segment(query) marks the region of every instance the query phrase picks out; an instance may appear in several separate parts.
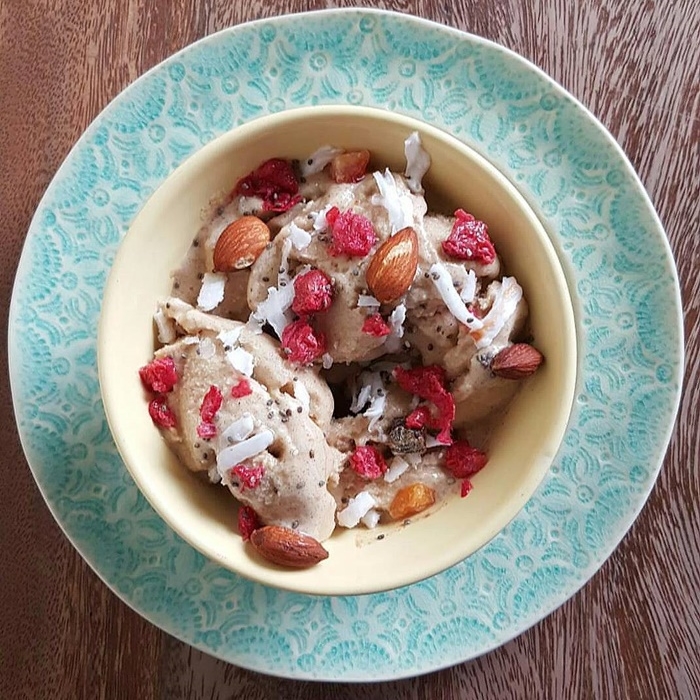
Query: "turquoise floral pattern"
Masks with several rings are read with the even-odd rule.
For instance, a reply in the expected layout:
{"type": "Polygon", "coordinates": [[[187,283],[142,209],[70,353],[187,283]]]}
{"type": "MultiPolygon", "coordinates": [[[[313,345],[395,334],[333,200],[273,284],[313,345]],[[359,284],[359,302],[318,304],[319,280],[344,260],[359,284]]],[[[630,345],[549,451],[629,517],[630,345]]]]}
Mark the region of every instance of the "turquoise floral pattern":
{"type": "Polygon", "coordinates": [[[245,667],[290,677],[365,680],[415,675],[475,657],[517,635],[566,600],[592,576],[630,526],[653,485],[667,445],[679,397],[682,356],[679,291],[674,266],[661,226],[634,172],[609,135],[569,95],[526,61],[489,42],[407,16],[360,9],[283,17],[231,28],[188,47],[139,79],[104,110],[78,142],[49,187],[33,221],[19,268],[11,313],[10,359],[18,425],[32,470],[54,514],[79,551],[119,596],[164,630],[215,655],[245,667]],[[147,505],[119,459],[101,407],[96,365],[96,332],[103,286],[120,240],[147,197],[178,164],[212,138],[255,117],[288,108],[325,103],[347,103],[381,107],[426,120],[468,142],[508,175],[541,216],[565,266],[576,308],[580,355],[578,395],[565,440],[548,477],[520,514],[499,536],[472,557],[438,576],[400,590],[362,597],[317,598],[267,589],[218,568],[178,538],[147,505]]]}

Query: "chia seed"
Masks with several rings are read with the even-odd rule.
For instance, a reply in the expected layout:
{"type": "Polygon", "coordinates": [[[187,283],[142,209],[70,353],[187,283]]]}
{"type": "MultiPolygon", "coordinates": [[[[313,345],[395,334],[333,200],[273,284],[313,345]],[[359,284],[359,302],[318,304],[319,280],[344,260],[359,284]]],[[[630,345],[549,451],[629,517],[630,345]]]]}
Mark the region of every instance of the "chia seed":
{"type": "Polygon", "coordinates": [[[303,410],[302,406],[298,406],[296,410],[297,410],[297,413],[302,413],[303,411],[303,410]]]}
{"type": "Polygon", "coordinates": [[[309,452],[309,456],[312,460],[315,456],[315,452],[312,450],[310,450],[309,452]]]}
{"type": "Polygon", "coordinates": [[[385,535],[383,534],[381,534],[377,536],[377,540],[383,540],[385,537],[385,535]]]}
{"type": "Polygon", "coordinates": [[[299,525],[299,521],[297,520],[296,520],[291,523],[291,528],[293,529],[297,529],[299,525]]]}
{"type": "Polygon", "coordinates": [[[198,280],[202,281],[204,277],[204,273],[199,272],[197,276],[198,280]]]}
{"type": "Polygon", "coordinates": [[[303,489],[304,487],[304,483],[302,482],[298,482],[296,485],[296,489],[299,490],[303,489]]]}
{"type": "Polygon", "coordinates": [[[199,242],[198,239],[194,239],[194,240],[192,244],[195,248],[199,246],[199,242]]]}

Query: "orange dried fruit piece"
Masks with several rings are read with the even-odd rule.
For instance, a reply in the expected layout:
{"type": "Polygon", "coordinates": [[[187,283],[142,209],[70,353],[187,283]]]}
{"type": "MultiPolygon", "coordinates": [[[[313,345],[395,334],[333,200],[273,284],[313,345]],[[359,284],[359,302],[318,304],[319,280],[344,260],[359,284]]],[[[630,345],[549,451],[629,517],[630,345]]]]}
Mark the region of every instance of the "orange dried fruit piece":
{"type": "Polygon", "coordinates": [[[399,490],[396,494],[389,507],[389,513],[392,519],[397,520],[403,519],[424,511],[435,503],[436,497],[434,490],[422,483],[414,483],[399,490]]]}
{"type": "Polygon", "coordinates": [[[364,177],[370,158],[370,152],[367,150],[354,151],[346,152],[334,157],[330,164],[329,173],[331,178],[337,183],[350,183],[357,182],[364,177]]]}

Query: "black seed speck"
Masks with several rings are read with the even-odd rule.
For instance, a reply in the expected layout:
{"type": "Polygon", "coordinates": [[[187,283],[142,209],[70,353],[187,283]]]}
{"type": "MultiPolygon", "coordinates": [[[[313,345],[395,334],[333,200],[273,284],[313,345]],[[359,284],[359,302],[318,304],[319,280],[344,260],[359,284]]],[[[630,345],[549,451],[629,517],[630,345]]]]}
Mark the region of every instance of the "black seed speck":
{"type": "Polygon", "coordinates": [[[304,483],[302,482],[298,482],[296,485],[296,489],[299,490],[303,489],[304,487],[304,483]]]}
{"type": "Polygon", "coordinates": [[[267,406],[271,406],[273,404],[273,400],[271,399],[269,399],[266,403],[267,406]]]}
{"type": "Polygon", "coordinates": [[[269,277],[265,276],[262,279],[262,281],[267,283],[268,281],[269,283],[269,277]]]}
{"type": "Polygon", "coordinates": [[[202,459],[204,460],[208,459],[208,451],[207,453],[206,451],[202,453],[202,459]]]}
{"type": "Polygon", "coordinates": [[[199,442],[195,442],[194,444],[194,448],[197,449],[200,447],[200,443],[199,442]]]}
{"type": "Polygon", "coordinates": [[[406,519],[405,521],[404,519],[403,525],[407,526],[408,525],[412,522],[411,521],[410,519],[406,519]]]}
{"type": "Polygon", "coordinates": [[[196,239],[195,239],[192,244],[195,248],[199,246],[199,241],[196,239]]]}
{"type": "Polygon", "coordinates": [[[303,411],[303,410],[302,406],[298,406],[296,410],[297,410],[297,413],[302,413],[303,411]]]}
{"type": "Polygon", "coordinates": [[[428,350],[431,351],[434,349],[434,346],[431,342],[427,347],[428,350]]]}
{"type": "Polygon", "coordinates": [[[297,520],[296,520],[291,523],[291,528],[293,529],[297,529],[299,525],[299,521],[297,520]]]}
{"type": "Polygon", "coordinates": [[[265,247],[267,249],[265,250],[269,250],[272,249],[273,245],[271,242],[269,243],[267,243],[265,247]]]}
{"type": "Polygon", "coordinates": [[[274,416],[275,415],[271,412],[270,411],[267,415],[268,420],[269,419],[272,419],[274,416]]]}
{"type": "Polygon", "coordinates": [[[341,499],[341,501],[343,504],[347,504],[349,500],[349,498],[345,496],[344,495],[341,499]]]}
{"type": "Polygon", "coordinates": [[[180,285],[181,284],[177,281],[175,281],[173,287],[175,289],[179,289],[180,285]]]}
{"type": "Polygon", "coordinates": [[[200,280],[203,280],[204,276],[204,273],[198,273],[197,277],[199,281],[200,280]]]}
{"type": "Polygon", "coordinates": [[[325,484],[324,481],[320,480],[318,483],[319,488],[320,487],[324,487],[325,484]]]}
{"type": "Polygon", "coordinates": [[[307,183],[305,182],[307,181],[305,177],[301,177],[299,181],[300,181],[301,184],[307,183]]]}
{"type": "Polygon", "coordinates": [[[377,536],[377,540],[383,540],[385,537],[385,535],[383,534],[381,534],[377,536]]]}
{"type": "Polygon", "coordinates": [[[282,281],[279,283],[280,287],[286,287],[286,282],[284,281],[282,281]]]}
{"type": "Polygon", "coordinates": [[[292,415],[292,411],[289,407],[287,410],[286,408],[285,415],[288,417],[292,415]]]}
{"type": "Polygon", "coordinates": [[[309,166],[313,165],[313,159],[311,158],[310,157],[307,161],[307,163],[309,166]]]}
{"type": "Polygon", "coordinates": [[[430,274],[429,272],[425,272],[424,275],[425,278],[428,279],[430,278],[430,274]]]}
{"type": "Polygon", "coordinates": [[[309,456],[312,460],[315,456],[315,452],[312,450],[310,450],[309,452],[309,456]]]}

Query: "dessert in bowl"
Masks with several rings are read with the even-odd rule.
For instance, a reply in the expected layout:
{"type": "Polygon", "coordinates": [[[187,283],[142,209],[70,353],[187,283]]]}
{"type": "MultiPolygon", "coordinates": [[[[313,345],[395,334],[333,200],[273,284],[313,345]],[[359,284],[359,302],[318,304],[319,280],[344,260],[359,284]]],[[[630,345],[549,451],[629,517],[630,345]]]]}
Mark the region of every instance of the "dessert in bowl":
{"type": "Polygon", "coordinates": [[[248,123],[209,143],[167,178],[140,212],[120,247],[105,291],[98,343],[100,383],[109,424],[124,462],[147,499],[172,528],[197,549],[230,570],[272,586],[316,594],[358,594],[399,587],[438,572],[463,559],[492,538],[517,514],[547,472],[565,431],[576,381],[576,343],[572,308],[565,277],[545,229],[515,187],[492,165],[457,139],[418,121],[379,110],[338,106],[292,110],[248,123]]]}

